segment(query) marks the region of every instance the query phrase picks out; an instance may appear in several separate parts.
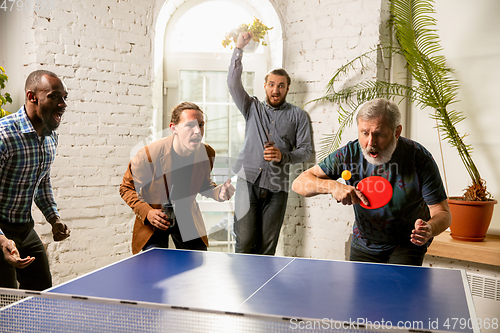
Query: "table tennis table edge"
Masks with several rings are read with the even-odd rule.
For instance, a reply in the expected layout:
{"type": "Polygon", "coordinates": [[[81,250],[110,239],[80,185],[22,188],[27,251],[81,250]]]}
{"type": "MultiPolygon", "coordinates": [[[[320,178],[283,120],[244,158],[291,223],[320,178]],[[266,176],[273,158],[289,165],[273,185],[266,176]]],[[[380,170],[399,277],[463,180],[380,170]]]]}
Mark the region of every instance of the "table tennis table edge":
{"type": "MultiPolygon", "coordinates": [[[[119,299],[90,296],[74,295],[63,293],[59,293],[40,291],[42,292],[5,288],[0,288],[0,295],[3,291],[20,296],[26,296],[27,298],[17,301],[4,307],[0,308],[0,317],[3,311],[32,298],[38,297],[42,298],[66,301],[78,301],[82,302],[103,304],[133,308],[149,309],[156,310],[174,310],[189,311],[220,315],[236,316],[276,322],[290,322],[294,320],[297,322],[316,323],[320,323],[326,319],[311,318],[303,317],[286,317],[278,315],[259,313],[248,313],[218,310],[194,307],[185,307],[162,303],[119,299]]],[[[368,332],[385,332],[390,329],[391,331],[413,333],[453,333],[459,331],[429,330],[425,329],[421,330],[394,326],[388,327],[384,330],[371,328],[367,328],[366,325],[355,322],[350,322],[328,319],[328,322],[333,328],[338,326],[345,329],[355,324],[354,330],[362,331],[366,328],[368,332]]]]}
{"type": "MultiPolygon", "coordinates": [[[[174,249],[158,248],[154,247],[109,264],[100,268],[77,277],[37,293],[32,291],[27,293],[30,297],[39,293],[43,295],[49,294],[54,295],[68,295],[75,299],[90,299],[116,301],[120,304],[152,306],[159,308],[183,309],[183,307],[161,303],[148,302],[122,299],[114,299],[101,297],[67,294],[61,294],[50,291],[97,272],[108,268],[133,258],[155,250],[181,251],[192,252],[200,252],[204,253],[207,251],[200,251],[184,249],[174,249]]],[[[414,266],[427,269],[438,269],[459,271],[461,275],[470,318],[473,324],[473,333],[481,333],[478,324],[478,320],[474,305],[470,288],[465,270],[454,268],[434,267],[414,266]]],[[[290,320],[291,318],[284,318],[278,315],[262,314],[255,314],[223,311],[189,307],[184,309],[188,310],[215,313],[222,313],[249,316],[261,316],[278,319],[280,318],[290,320]]],[[[276,257],[291,259],[285,266],[286,267],[295,260],[307,260],[330,261],[345,262],[345,260],[314,258],[291,257],[285,256],[278,256],[276,257]]],[[[235,255],[253,256],[252,254],[238,253],[212,252],[213,253],[221,253],[235,255]]],[[[294,318],[295,319],[305,321],[318,321],[318,318],[294,318]]],[[[363,262],[350,262],[357,264],[364,264],[379,265],[379,263],[363,262]]],[[[434,330],[431,332],[438,332],[449,333],[453,331],[444,331],[434,330]]],[[[383,264],[385,265],[400,266],[395,264],[383,264]]],[[[272,278],[265,282],[267,283],[272,280],[272,278]]],[[[115,306],[118,303],[114,302],[115,306]]],[[[273,278],[277,275],[276,273],[273,278]]]]}

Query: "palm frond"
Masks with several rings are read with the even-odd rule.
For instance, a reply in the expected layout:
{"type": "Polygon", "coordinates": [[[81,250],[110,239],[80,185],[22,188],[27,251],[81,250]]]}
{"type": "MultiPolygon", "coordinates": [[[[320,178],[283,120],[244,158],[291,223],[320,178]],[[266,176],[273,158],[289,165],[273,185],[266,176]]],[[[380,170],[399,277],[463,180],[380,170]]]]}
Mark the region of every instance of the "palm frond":
{"type": "Polygon", "coordinates": [[[352,126],[356,109],[351,109],[352,111],[347,110],[343,108],[339,104],[339,118],[338,120],[339,124],[339,128],[336,133],[325,134],[321,141],[321,149],[318,153],[318,158],[320,161],[339,148],[342,140],[342,134],[346,128],[352,126]]]}
{"type": "Polygon", "coordinates": [[[318,102],[321,101],[327,101],[332,103],[341,104],[341,103],[346,104],[355,111],[358,106],[372,99],[381,98],[394,99],[394,97],[398,97],[409,98],[417,102],[420,102],[420,97],[417,91],[412,87],[396,83],[390,83],[382,81],[376,81],[366,81],[350,86],[348,86],[338,91],[333,91],[315,100],[318,102]]]}
{"type": "Polygon", "coordinates": [[[325,95],[307,103],[329,102],[335,105],[338,110],[339,118],[339,129],[334,133],[324,135],[319,156],[321,160],[339,147],[345,128],[352,125],[355,113],[359,106],[372,99],[382,97],[390,99],[402,97],[422,108],[430,107],[436,111],[429,116],[435,119],[442,138],[456,149],[476,188],[482,188],[484,182],[481,177],[471,157],[473,148],[464,142],[465,135],[460,135],[455,126],[466,118],[461,111],[451,109],[450,105],[457,102],[459,83],[453,76],[453,70],[446,66],[446,58],[441,54],[442,49],[437,32],[433,0],[390,0],[391,23],[395,32],[397,45],[378,45],[347,63],[337,70],[327,84],[325,95]],[[393,57],[397,53],[405,58],[407,68],[413,80],[416,84],[409,86],[377,80],[367,80],[357,83],[344,82],[344,87],[336,90],[336,86],[343,80],[355,78],[367,71],[379,66],[387,58],[393,57]]]}
{"type": "Polygon", "coordinates": [[[420,106],[429,106],[437,111],[431,116],[436,119],[442,136],[451,146],[456,148],[462,161],[474,184],[480,184],[481,177],[471,157],[472,147],[464,143],[463,138],[456,129],[456,125],[466,117],[460,112],[455,110],[449,111],[448,106],[455,101],[458,94],[459,82],[451,76],[452,70],[445,65],[445,58],[438,54],[442,50],[436,30],[436,20],[430,15],[434,14],[434,0],[391,0],[391,12],[397,40],[402,50],[412,76],[418,83],[418,89],[423,97],[424,103],[420,106]]]}

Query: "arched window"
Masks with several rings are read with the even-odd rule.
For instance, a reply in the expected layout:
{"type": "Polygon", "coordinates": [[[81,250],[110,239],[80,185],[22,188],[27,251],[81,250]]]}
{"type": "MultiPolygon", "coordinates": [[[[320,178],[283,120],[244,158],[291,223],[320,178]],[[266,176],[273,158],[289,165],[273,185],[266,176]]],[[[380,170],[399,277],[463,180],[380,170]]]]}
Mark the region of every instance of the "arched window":
{"type": "MultiPolygon", "coordinates": [[[[198,104],[207,115],[204,141],[217,150],[213,178],[218,184],[232,177],[231,167],[243,145],[245,122],[241,114],[234,104],[227,88],[227,71],[233,50],[222,46],[222,41],[226,33],[244,23],[252,23],[254,16],[270,26],[249,3],[253,2],[264,10],[266,5],[271,6],[267,0],[242,1],[236,0],[220,0],[210,1],[186,0],[183,4],[164,10],[169,15],[166,19],[159,16],[157,22],[157,29],[161,27],[161,20],[165,21],[163,40],[157,37],[155,44],[156,54],[162,54],[162,63],[155,57],[155,74],[161,73],[163,99],[156,105],[161,105],[161,117],[157,117],[156,131],[161,123],[162,129],[167,129],[170,121],[171,108],[183,101],[189,101],[198,104]]],[[[253,53],[245,53],[243,59],[244,73],[242,79],[247,92],[258,97],[262,100],[264,96],[263,82],[265,74],[271,69],[272,64],[281,64],[281,44],[269,41],[281,34],[281,28],[274,9],[273,23],[277,25],[273,38],[267,37],[268,47],[261,46],[253,53]],[[273,59],[273,53],[279,60],[273,59]]],[[[225,243],[230,251],[232,247],[231,227],[233,207],[232,202],[218,203],[211,200],[206,202],[200,195],[198,201],[202,210],[208,232],[219,224],[228,233],[220,239],[209,239],[212,244],[225,243]],[[229,227],[223,226],[225,222],[229,227]]],[[[167,0],[162,10],[173,1],[167,0]]]]}
{"type": "MultiPolygon", "coordinates": [[[[207,115],[207,122],[205,132],[205,142],[209,144],[216,150],[217,156],[222,156],[235,158],[242,147],[244,136],[244,120],[232,101],[228,91],[226,80],[230,58],[233,50],[222,46],[222,40],[227,32],[243,23],[252,22],[254,16],[239,5],[228,1],[209,1],[194,6],[186,11],[173,16],[168,25],[165,40],[164,65],[164,73],[167,95],[163,121],[164,129],[168,126],[171,108],[180,102],[185,101],[193,102],[199,105],[207,115]]],[[[263,91],[262,87],[263,79],[268,67],[262,45],[255,52],[244,56],[244,67],[243,82],[248,93],[252,95],[262,95],[263,91]]]]}
{"type": "MultiPolygon", "coordinates": [[[[232,2],[224,1],[207,1],[192,7],[184,13],[181,13],[179,18],[172,25],[171,30],[171,34],[166,41],[166,47],[173,52],[186,52],[231,53],[231,49],[222,47],[221,41],[227,32],[243,23],[250,23],[253,19],[253,15],[251,14],[241,6],[232,2]]],[[[260,49],[261,54],[263,49],[260,49]]]]}

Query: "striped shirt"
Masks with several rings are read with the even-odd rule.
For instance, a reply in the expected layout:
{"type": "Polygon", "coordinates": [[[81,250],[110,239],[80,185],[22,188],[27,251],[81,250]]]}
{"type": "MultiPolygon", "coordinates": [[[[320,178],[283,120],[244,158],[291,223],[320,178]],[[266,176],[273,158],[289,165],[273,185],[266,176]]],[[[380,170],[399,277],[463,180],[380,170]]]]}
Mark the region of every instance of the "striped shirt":
{"type": "Polygon", "coordinates": [[[58,141],[58,136],[54,131],[48,136],[39,137],[29,119],[24,106],[18,112],[0,119],[0,223],[28,223],[33,221],[31,211],[33,200],[48,221],[59,215],[57,210],[50,179],[50,167],[55,158],[58,141]]]}

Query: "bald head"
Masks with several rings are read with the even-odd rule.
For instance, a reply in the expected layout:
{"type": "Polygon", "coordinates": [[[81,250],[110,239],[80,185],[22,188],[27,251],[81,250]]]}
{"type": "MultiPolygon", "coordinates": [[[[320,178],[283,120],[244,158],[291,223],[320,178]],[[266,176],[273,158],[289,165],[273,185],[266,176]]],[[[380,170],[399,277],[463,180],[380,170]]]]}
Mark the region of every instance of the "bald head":
{"type": "Polygon", "coordinates": [[[46,70],[36,70],[29,74],[26,80],[25,85],[25,93],[29,91],[32,91],[35,95],[37,91],[37,90],[40,85],[43,76],[47,76],[55,78],[59,78],[56,74],[50,71],[46,70]]]}

